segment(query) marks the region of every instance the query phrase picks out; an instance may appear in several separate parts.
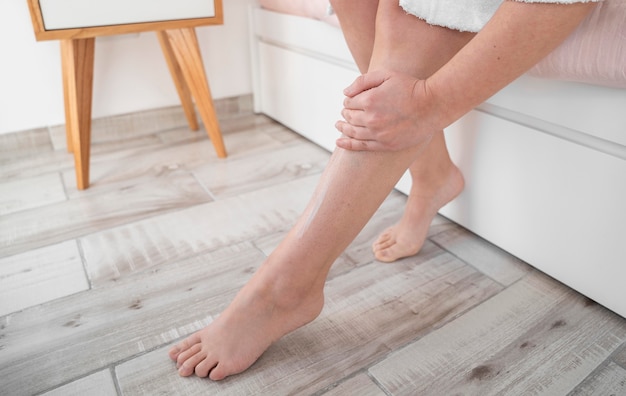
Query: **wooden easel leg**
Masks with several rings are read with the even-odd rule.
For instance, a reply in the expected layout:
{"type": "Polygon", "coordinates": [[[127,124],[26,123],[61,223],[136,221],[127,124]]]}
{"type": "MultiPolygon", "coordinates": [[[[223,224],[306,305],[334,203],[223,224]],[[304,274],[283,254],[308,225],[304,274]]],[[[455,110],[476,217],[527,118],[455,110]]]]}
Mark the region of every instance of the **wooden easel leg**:
{"type": "Polygon", "coordinates": [[[66,121],[66,135],[72,139],[68,146],[74,153],[77,187],[80,191],[89,187],[89,163],[90,151],[91,117],[95,39],[89,38],[86,39],[61,40],[61,53],[64,82],[64,90],[66,121]]]}
{"type": "Polygon", "coordinates": [[[208,82],[205,72],[199,47],[194,28],[186,28],[184,29],[176,29],[164,31],[173,51],[174,55],[189,89],[197,105],[199,112],[208,134],[214,146],[218,157],[223,158],[227,155],[225,149],[208,82]]]}
{"type": "Polygon", "coordinates": [[[66,145],[68,153],[74,153],[73,146],[72,129],[73,129],[69,103],[70,101],[70,81],[73,77],[69,74],[74,72],[71,67],[66,66],[66,58],[65,53],[68,49],[64,48],[67,44],[61,41],[62,63],[62,69],[63,87],[64,99],[65,121],[65,125],[66,145]]]}
{"type": "Polygon", "coordinates": [[[167,34],[163,31],[156,31],[157,35],[170,72],[182,105],[189,126],[191,130],[195,131],[199,129],[199,127],[190,90],[186,83],[180,66],[177,61],[171,44],[168,39],[167,34]]]}

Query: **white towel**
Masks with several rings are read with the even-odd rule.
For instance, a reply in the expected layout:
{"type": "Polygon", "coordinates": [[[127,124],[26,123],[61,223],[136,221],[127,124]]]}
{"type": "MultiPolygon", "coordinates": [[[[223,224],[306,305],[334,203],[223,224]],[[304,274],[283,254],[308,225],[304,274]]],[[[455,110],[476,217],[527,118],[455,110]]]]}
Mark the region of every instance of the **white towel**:
{"type": "Polygon", "coordinates": [[[450,28],[455,30],[475,32],[479,31],[493,15],[503,0],[400,0],[400,4],[405,11],[416,16],[430,24],[450,28]]]}
{"type": "MultiPolygon", "coordinates": [[[[400,6],[408,13],[414,15],[430,24],[449,28],[461,31],[477,32],[482,29],[503,2],[505,0],[399,0],[400,6]]],[[[529,3],[553,3],[568,4],[580,2],[595,1],[602,1],[600,0],[520,0],[529,3]]]]}

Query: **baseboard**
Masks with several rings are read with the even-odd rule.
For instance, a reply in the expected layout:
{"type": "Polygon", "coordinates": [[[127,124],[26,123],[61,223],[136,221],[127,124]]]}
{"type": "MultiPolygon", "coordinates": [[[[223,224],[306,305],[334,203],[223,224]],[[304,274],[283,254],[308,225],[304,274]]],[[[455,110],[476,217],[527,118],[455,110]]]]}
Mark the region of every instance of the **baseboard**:
{"type": "MultiPolygon", "coordinates": [[[[172,106],[98,118],[92,119],[92,128],[91,139],[94,144],[120,138],[120,134],[124,134],[130,137],[150,134],[155,132],[187,127],[187,122],[181,105],[172,106]]],[[[225,119],[253,113],[253,94],[247,94],[234,97],[217,99],[213,101],[219,119],[225,119]]],[[[50,137],[54,150],[66,149],[65,123],[49,127],[50,137]]]]}

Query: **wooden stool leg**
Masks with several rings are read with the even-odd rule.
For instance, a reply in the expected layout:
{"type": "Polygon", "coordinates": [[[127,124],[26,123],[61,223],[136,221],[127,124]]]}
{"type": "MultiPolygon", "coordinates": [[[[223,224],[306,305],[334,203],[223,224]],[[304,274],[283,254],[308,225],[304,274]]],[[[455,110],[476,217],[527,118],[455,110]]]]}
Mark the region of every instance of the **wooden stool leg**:
{"type": "Polygon", "coordinates": [[[195,131],[199,129],[199,127],[190,90],[186,83],[180,66],[177,61],[170,42],[168,39],[167,34],[163,31],[156,31],[157,35],[170,72],[180,99],[189,126],[191,130],[195,131]]]}
{"type": "Polygon", "coordinates": [[[74,153],[77,187],[80,191],[89,187],[89,162],[90,150],[91,116],[95,38],[83,39],[61,40],[62,64],[64,79],[66,118],[66,128],[71,136],[72,148],[74,153]]]}
{"type": "Polygon", "coordinates": [[[206,76],[198,43],[194,28],[183,28],[164,31],[170,44],[183,76],[191,93],[195,100],[203,122],[216,151],[218,157],[222,158],[226,157],[226,152],[223,141],[210,90],[206,76]]]}

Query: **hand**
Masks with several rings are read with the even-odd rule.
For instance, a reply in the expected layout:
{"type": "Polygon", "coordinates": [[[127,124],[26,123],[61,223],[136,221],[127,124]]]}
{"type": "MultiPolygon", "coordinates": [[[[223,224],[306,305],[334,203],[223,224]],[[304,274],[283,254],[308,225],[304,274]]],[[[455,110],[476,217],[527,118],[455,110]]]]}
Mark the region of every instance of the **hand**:
{"type": "Polygon", "coordinates": [[[409,75],[386,71],[375,71],[360,76],[343,92],[346,96],[342,113],[345,121],[337,121],[336,128],[344,135],[336,141],[337,146],[348,150],[361,151],[398,151],[425,142],[437,130],[436,113],[433,102],[430,98],[425,80],[419,80],[409,75]]]}

